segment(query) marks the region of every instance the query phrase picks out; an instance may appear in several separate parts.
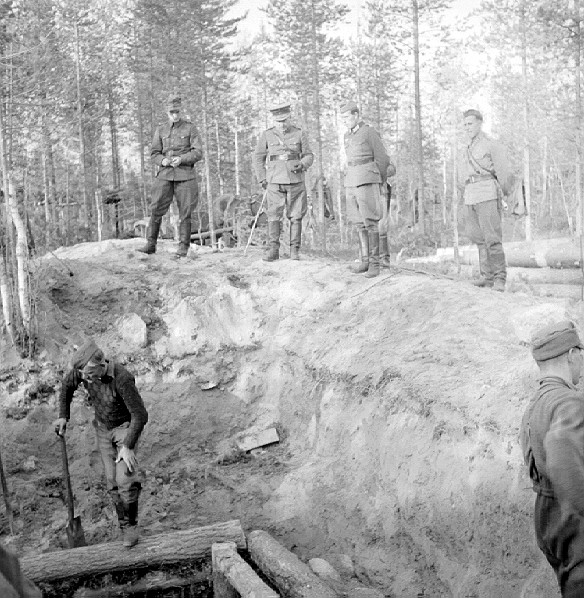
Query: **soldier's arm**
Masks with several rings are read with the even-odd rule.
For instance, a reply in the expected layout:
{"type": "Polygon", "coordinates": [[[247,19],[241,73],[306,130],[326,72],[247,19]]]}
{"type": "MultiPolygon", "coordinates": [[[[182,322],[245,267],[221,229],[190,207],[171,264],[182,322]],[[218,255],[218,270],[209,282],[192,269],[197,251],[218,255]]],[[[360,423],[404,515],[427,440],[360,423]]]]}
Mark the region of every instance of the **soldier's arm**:
{"type": "Polygon", "coordinates": [[[369,129],[369,141],[373,150],[374,161],[376,162],[383,182],[386,180],[388,167],[390,163],[390,160],[384,145],[378,132],[370,126],[369,129]]]}
{"type": "Polygon", "coordinates": [[[81,382],[81,378],[77,370],[74,369],[69,371],[63,380],[60,391],[59,400],[59,417],[64,418],[68,421],[70,418],[70,406],[75,391],[81,382]]]}
{"type": "Polygon", "coordinates": [[[304,170],[307,170],[313,163],[314,159],[314,155],[309,145],[308,137],[305,131],[302,129],[301,136],[301,160],[304,170]]]}
{"type": "Polygon", "coordinates": [[[203,155],[202,143],[197,130],[195,126],[191,124],[190,129],[190,150],[186,153],[180,156],[181,160],[181,164],[192,165],[201,160],[203,155]]]}
{"type": "Polygon", "coordinates": [[[499,142],[493,141],[490,148],[491,158],[497,179],[503,191],[504,195],[509,195],[514,186],[514,177],[511,170],[506,150],[504,146],[499,142]]]}
{"type": "Polygon", "coordinates": [[[544,440],[544,446],[548,471],[554,490],[560,502],[584,517],[584,402],[575,394],[574,398],[565,401],[556,408],[551,426],[544,440]]]}
{"type": "Polygon", "coordinates": [[[268,150],[267,142],[265,133],[262,133],[259,138],[254,153],[253,160],[254,168],[257,180],[261,183],[262,181],[266,180],[266,158],[268,150]]]}
{"type": "Polygon", "coordinates": [[[142,398],[135,384],[134,377],[126,370],[121,370],[116,365],[115,380],[115,385],[117,393],[121,396],[129,411],[131,416],[131,421],[126,434],[123,445],[132,450],[140,436],[142,431],[148,420],[148,414],[143,402],[142,398]]]}
{"type": "Polygon", "coordinates": [[[156,165],[161,166],[162,162],[164,158],[162,140],[159,128],[157,127],[154,133],[151,148],[151,159],[156,165]]]}

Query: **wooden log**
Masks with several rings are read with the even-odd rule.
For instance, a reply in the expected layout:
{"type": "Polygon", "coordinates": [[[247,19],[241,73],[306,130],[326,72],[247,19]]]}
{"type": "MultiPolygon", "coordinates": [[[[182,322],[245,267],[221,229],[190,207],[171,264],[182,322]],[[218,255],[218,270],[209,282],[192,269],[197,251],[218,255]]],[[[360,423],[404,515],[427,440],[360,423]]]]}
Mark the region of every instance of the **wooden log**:
{"type": "Polygon", "coordinates": [[[137,545],[130,550],[124,548],[121,541],[41,554],[21,558],[21,565],[24,575],[33,581],[51,581],[55,580],[134,568],[157,566],[164,564],[211,558],[211,547],[213,543],[231,541],[236,543],[239,548],[245,548],[246,540],[239,520],[233,520],[203,527],[142,537],[137,545]]]}
{"type": "Polygon", "coordinates": [[[274,428],[270,428],[259,432],[249,433],[237,442],[239,449],[246,452],[260,447],[279,442],[279,436],[277,430],[274,428]]]}
{"type": "MultiPolygon", "coordinates": [[[[197,233],[191,233],[191,241],[196,241],[209,238],[211,234],[208,230],[207,232],[197,233]]],[[[219,234],[233,231],[233,227],[226,227],[215,230],[215,235],[219,234]]]]}
{"type": "Polygon", "coordinates": [[[584,281],[581,270],[577,269],[534,268],[529,268],[509,267],[507,270],[507,282],[525,283],[532,285],[546,284],[575,285],[582,285],[584,281]]]}
{"type": "Polygon", "coordinates": [[[250,566],[237,554],[237,546],[233,543],[213,543],[212,550],[213,582],[214,598],[278,598],[278,594],[263,582],[250,566]]]}
{"type": "Polygon", "coordinates": [[[295,555],[289,551],[265,531],[257,530],[248,534],[248,550],[253,560],[264,574],[270,579],[283,595],[289,598],[338,598],[339,594],[314,574],[308,565],[304,563],[295,555]]]}

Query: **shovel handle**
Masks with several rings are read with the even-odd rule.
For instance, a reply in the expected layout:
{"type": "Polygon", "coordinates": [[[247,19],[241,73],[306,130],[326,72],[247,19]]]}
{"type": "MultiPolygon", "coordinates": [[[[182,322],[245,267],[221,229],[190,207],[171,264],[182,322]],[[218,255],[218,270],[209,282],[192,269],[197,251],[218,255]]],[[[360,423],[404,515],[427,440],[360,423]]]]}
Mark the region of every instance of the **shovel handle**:
{"type": "Polygon", "coordinates": [[[70,477],[66,444],[66,441],[64,435],[58,435],[60,439],[62,459],[63,475],[67,493],[67,501],[69,520],[73,522],[74,516],[74,500],[70,477]]]}

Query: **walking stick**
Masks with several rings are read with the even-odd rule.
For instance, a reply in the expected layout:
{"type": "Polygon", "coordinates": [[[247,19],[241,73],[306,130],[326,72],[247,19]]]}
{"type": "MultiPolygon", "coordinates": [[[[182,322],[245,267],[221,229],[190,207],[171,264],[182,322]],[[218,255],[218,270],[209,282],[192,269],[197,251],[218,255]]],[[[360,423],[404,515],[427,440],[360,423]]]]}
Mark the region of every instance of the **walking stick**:
{"type": "Polygon", "coordinates": [[[260,214],[265,200],[267,196],[267,188],[264,192],[260,206],[256,214],[255,218],[246,247],[244,250],[244,255],[245,255],[250,244],[253,234],[254,231],[256,227],[258,219],[260,214]]]}
{"type": "Polygon", "coordinates": [[[14,528],[13,513],[11,504],[9,496],[8,488],[3,465],[2,460],[1,453],[0,456],[0,482],[4,499],[5,504],[6,514],[8,521],[10,532],[14,536],[14,528]]]}

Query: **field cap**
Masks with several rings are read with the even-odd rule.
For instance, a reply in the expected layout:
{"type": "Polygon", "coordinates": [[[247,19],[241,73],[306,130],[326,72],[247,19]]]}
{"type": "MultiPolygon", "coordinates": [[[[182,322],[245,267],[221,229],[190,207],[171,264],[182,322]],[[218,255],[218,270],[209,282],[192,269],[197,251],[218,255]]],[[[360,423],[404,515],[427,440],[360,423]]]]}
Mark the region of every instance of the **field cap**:
{"type": "Polygon", "coordinates": [[[535,333],[532,338],[532,355],[536,361],[545,361],[559,356],[567,352],[572,348],[584,349],[584,348],[574,324],[570,320],[565,320],[557,323],[550,324],[542,328],[535,333]]]}
{"type": "Polygon", "coordinates": [[[348,101],[346,102],[340,106],[340,113],[343,114],[347,112],[352,112],[359,111],[359,109],[357,105],[354,101],[348,101]]]}
{"type": "Polygon", "coordinates": [[[273,106],[270,110],[273,118],[277,121],[284,121],[290,116],[291,112],[291,107],[290,103],[283,103],[273,106]]]}
{"type": "Polygon", "coordinates": [[[473,116],[478,120],[482,122],[483,120],[483,116],[481,112],[479,110],[475,109],[469,109],[463,112],[463,118],[466,118],[470,116],[473,116]]]}
{"type": "Polygon", "coordinates": [[[101,364],[105,363],[105,357],[102,350],[99,348],[93,340],[89,340],[82,345],[74,354],[71,361],[71,364],[74,369],[82,369],[90,362],[97,364],[101,364]]]}
{"type": "Polygon", "coordinates": [[[167,104],[167,108],[169,111],[174,110],[180,110],[182,101],[180,96],[174,95],[173,95],[169,97],[167,104]]]}

